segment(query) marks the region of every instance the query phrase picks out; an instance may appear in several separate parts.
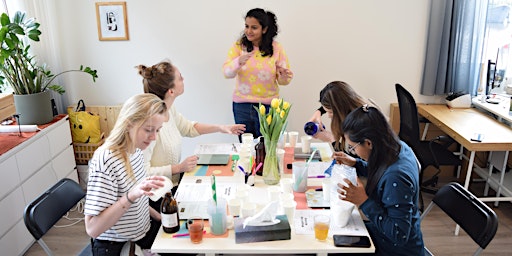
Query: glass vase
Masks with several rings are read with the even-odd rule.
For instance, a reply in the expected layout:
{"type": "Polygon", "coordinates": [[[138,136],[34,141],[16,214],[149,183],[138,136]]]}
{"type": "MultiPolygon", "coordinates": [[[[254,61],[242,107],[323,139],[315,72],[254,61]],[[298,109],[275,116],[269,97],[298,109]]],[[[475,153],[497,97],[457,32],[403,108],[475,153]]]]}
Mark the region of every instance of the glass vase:
{"type": "Polygon", "coordinates": [[[265,137],[265,146],[266,154],[263,167],[263,172],[262,176],[265,184],[270,185],[275,185],[279,183],[280,179],[280,174],[278,166],[278,160],[276,151],[278,140],[267,140],[265,137]]]}

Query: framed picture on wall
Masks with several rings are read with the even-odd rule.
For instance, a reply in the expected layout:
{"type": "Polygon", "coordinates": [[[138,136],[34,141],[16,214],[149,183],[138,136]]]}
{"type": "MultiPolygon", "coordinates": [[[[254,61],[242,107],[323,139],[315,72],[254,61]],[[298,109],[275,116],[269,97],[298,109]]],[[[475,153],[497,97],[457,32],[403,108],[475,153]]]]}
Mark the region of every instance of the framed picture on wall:
{"type": "Polygon", "coordinates": [[[98,31],[99,41],[117,40],[128,40],[129,38],[127,19],[126,6],[126,2],[96,2],[96,11],[98,31]]]}

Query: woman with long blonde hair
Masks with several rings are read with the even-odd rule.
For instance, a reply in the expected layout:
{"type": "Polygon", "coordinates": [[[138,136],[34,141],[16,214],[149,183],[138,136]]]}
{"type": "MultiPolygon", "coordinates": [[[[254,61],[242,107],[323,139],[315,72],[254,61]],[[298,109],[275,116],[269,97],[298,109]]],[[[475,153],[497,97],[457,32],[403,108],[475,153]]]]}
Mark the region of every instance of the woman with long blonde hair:
{"type": "Polygon", "coordinates": [[[147,177],[144,163],[143,150],[154,140],[162,125],[168,118],[166,103],[153,94],[139,94],[130,98],[124,103],[113,129],[103,145],[96,150],[89,164],[89,176],[84,213],[86,230],[87,234],[92,237],[91,242],[93,255],[119,255],[124,244],[128,241],[133,241],[147,252],[151,246],[160,226],[160,213],[149,207],[148,196],[154,194],[150,191],[163,186],[164,177],[160,176],[147,177]]]}

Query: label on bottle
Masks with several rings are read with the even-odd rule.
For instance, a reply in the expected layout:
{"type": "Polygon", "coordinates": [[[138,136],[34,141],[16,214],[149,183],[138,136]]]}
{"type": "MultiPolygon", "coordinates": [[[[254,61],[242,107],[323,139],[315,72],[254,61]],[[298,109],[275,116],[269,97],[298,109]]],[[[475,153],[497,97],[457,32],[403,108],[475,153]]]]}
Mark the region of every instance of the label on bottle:
{"type": "Polygon", "coordinates": [[[173,213],[169,214],[161,213],[161,221],[163,226],[166,227],[170,228],[175,227],[179,225],[177,213],[173,213]]]}

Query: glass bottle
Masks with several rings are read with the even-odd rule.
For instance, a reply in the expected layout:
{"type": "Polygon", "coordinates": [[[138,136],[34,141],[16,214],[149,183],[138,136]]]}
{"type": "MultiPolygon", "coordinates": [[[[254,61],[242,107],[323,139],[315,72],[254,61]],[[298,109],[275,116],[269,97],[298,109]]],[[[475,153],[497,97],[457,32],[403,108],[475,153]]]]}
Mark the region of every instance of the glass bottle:
{"type": "MultiPolygon", "coordinates": [[[[319,124],[314,122],[307,122],[304,126],[304,130],[307,135],[311,135],[312,136],[317,133],[320,129],[319,128],[319,124]]],[[[321,125],[323,126],[323,129],[325,129],[325,125],[321,125]]]]}
{"type": "Polygon", "coordinates": [[[255,167],[257,167],[261,161],[262,165],[261,166],[256,173],[257,175],[261,176],[263,172],[263,169],[265,157],[266,155],[264,137],[262,136],[260,136],[260,140],[259,141],[255,146],[255,153],[256,157],[255,158],[255,167]]]}
{"type": "Polygon", "coordinates": [[[164,232],[169,233],[173,233],[177,232],[180,228],[179,222],[178,207],[177,201],[176,201],[171,192],[167,192],[162,202],[161,207],[161,220],[164,232]]]}

